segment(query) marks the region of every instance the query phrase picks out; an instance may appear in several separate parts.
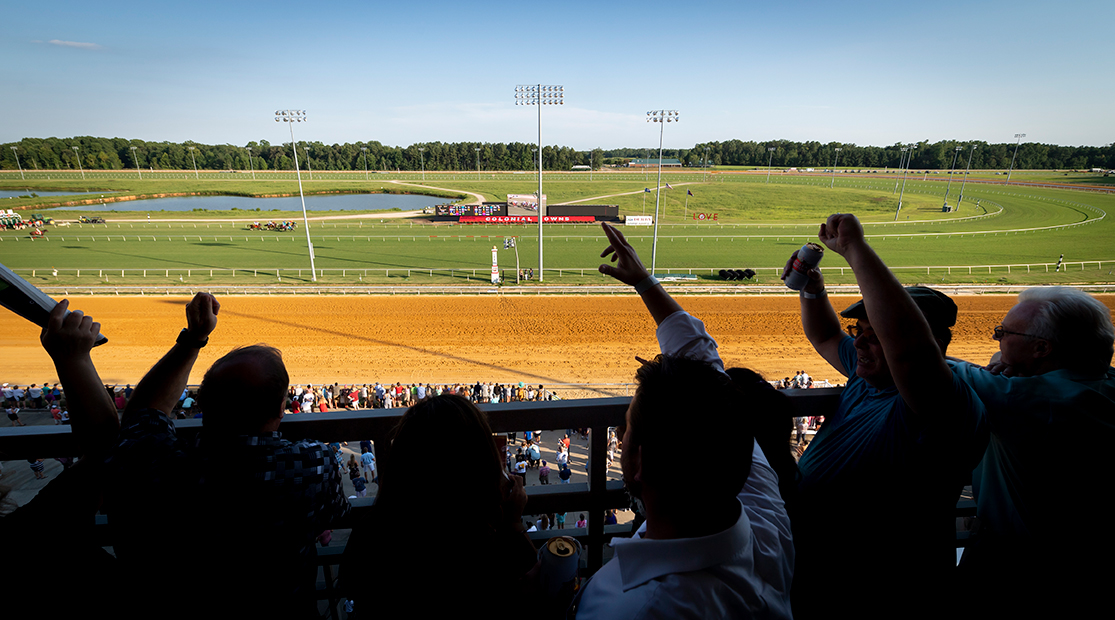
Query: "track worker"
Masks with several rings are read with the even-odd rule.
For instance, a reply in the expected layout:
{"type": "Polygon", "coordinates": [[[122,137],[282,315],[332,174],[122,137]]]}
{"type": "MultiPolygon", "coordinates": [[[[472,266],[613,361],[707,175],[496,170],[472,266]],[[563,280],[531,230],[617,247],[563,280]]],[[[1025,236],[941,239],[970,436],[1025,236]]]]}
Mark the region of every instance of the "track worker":
{"type": "Polygon", "coordinates": [[[172,617],[193,618],[220,608],[222,615],[276,618],[303,618],[317,615],[315,539],[349,512],[337,463],[321,442],[284,440],[279,432],[290,381],[279,350],[261,345],[233,349],[207,369],[198,392],[198,404],[203,408],[202,427],[193,446],[179,439],[172,410],[200,353],[217,325],[219,302],[208,293],[198,293],[186,308],[187,324],[170,350],[142,377],[123,413],[120,440],[108,462],[114,478],[109,515],[117,556],[126,568],[131,602],[172,617]],[[166,583],[176,575],[191,581],[190,593],[167,604],[166,583]]]}
{"type": "MultiPolygon", "coordinates": [[[[940,292],[924,287],[904,288],[865,240],[863,227],[853,214],[835,214],[820,226],[819,239],[831,250],[845,258],[855,274],[863,299],[841,312],[843,318],[856,320],[846,334],[826,294],[820,270],[813,269],[799,297],[805,334],[820,356],[849,379],[834,415],[829,415],[799,462],[802,477],[791,513],[797,558],[793,588],[794,617],[801,619],[850,615],[857,617],[932,617],[948,602],[955,570],[955,506],[964,482],[987,446],[982,406],[971,389],[954,375],[944,356],[958,312],[955,303],[940,292]]],[[[796,253],[787,264],[783,277],[788,275],[796,253]]]]}
{"type": "Polygon", "coordinates": [[[634,287],[655,321],[662,354],[637,370],[638,387],[627,411],[621,463],[626,486],[646,520],[632,538],[612,540],[615,557],[601,568],[582,589],[575,603],[577,619],[756,617],[790,619],[789,592],[793,569],[793,548],[788,517],[778,490],[778,479],[754,438],[750,392],[766,386],[739,387],[725,373],[714,342],[700,321],[685,312],[646,270],[620,232],[605,223],[603,227],[610,243],[601,256],[613,255],[616,266],[601,265],[600,271],[634,287]],[[704,443],[691,437],[678,442],[678,418],[683,415],[693,431],[712,428],[739,441],[739,449],[707,451],[704,443]]]}
{"type": "Polygon", "coordinates": [[[963,364],[956,369],[960,379],[972,386],[986,406],[991,438],[986,454],[973,476],[978,521],[960,564],[963,592],[974,615],[994,610],[996,616],[1009,617],[1012,611],[1025,617],[1086,615],[1105,607],[1109,572],[1095,565],[1115,552],[1106,487],[1109,458],[1105,448],[1115,442],[1115,370],[1111,366],[1115,333],[1109,308],[1086,293],[1067,287],[1036,287],[1024,291],[993,334],[1001,350],[986,368],[963,364]]]}

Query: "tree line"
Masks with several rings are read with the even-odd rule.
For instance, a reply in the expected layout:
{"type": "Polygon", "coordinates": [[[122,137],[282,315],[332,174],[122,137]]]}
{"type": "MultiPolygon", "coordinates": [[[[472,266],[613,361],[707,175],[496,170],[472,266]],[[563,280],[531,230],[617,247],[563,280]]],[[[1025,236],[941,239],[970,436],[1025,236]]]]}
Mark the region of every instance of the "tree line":
{"type": "MultiPolygon", "coordinates": [[[[17,169],[16,154],[24,169],[87,169],[92,170],[155,169],[254,170],[294,170],[294,154],[289,143],[274,145],[264,139],[244,145],[158,142],[82,136],[70,138],[26,138],[0,147],[0,168],[17,169]]],[[[299,141],[298,162],[303,169],[334,171],[417,171],[528,171],[537,169],[537,146],[525,143],[432,142],[388,147],[376,141],[338,144],[299,141]]],[[[687,166],[718,165],[792,167],[897,168],[903,156],[901,144],[889,146],[861,146],[853,144],[785,141],[762,142],[730,140],[697,144],[691,149],[663,149],[663,157],[681,160],[687,166]]],[[[1015,151],[1015,143],[992,144],[980,141],[917,142],[909,167],[936,170],[967,166],[969,155],[973,169],[1006,169],[1015,151]]],[[[1015,169],[1115,169],[1115,143],[1099,147],[1023,143],[1018,146],[1015,169]]],[[[574,166],[621,165],[632,158],[656,158],[656,148],[593,149],[587,152],[556,145],[542,147],[542,168],[553,171],[569,170],[574,166]]]]}

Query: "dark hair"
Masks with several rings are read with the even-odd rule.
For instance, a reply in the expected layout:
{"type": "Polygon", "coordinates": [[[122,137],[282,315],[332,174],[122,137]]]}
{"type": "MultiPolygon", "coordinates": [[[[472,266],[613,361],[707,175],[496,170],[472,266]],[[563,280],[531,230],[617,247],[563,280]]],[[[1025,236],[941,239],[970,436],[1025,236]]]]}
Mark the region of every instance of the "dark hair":
{"type": "Polygon", "coordinates": [[[790,449],[790,440],[793,430],[793,418],[796,411],[789,397],[775,389],[757,372],[747,368],[728,368],[726,372],[741,391],[745,408],[754,432],[755,439],[778,477],[780,494],[786,503],[790,502],[800,476],[800,471],[790,449]]]}
{"type": "Polygon", "coordinates": [[[382,469],[377,506],[389,510],[401,510],[412,524],[427,517],[441,521],[446,505],[460,514],[476,515],[494,528],[499,524],[505,477],[502,461],[496,447],[486,415],[467,399],[454,394],[444,394],[421,401],[409,409],[393,430],[382,469]],[[463,448],[454,454],[454,468],[468,473],[439,487],[436,493],[431,491],[430,484],[443,479],[447,464],[431,455],[431,438],[439,436],[451,437],[463,448]]]}
{"type": "Polygon", "coordinates": [[[259,432],[261,427],[283,414],[289,386],[289,377],[279,349],[265,345],[254,345],[235,349],[218,360],[208,369],[198,390],[197,402],[204,411],[203,424],[205,429],[230,434],[251,434],[259,432]]]}
{"type": "Polygon", "coordinates": [[[722,501],[740,492],[750,472],[753,437],[742,394],[728,376],[709,363],[688,358],[659,355],[639,369],[636,375],[638,387],[630,406],[630,444],[623,449],[641,449],[642,482],[655,486],[657,492],[678,501],[722,501]],[[732,449],[707,450],[699,435],[712,431],[732,442],[732,449]]]}

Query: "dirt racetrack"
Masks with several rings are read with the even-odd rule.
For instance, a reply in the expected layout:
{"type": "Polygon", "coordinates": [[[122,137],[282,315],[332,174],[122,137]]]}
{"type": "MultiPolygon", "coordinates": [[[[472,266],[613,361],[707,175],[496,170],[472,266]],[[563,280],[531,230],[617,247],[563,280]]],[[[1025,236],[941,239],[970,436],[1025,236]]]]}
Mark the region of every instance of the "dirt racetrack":
{"type": "MultiPolygon", "coordinates": [[[[629,383],[637,366],[634,356],[649,358],[657,352],[653,323],[638,298],[632,297],[461,297],[435,296],[361,297],[282,296],[222,298],[218,329],[202,353],[190,383],[198,383],[209,364],[233,347],[263,342],[281,348],[294,383],[526,381],[535,384],[598,384],[596,391],[575,391],[565,396],[625,394],[625,387],[600,385],[629,383]]],[[[791,375],[802,368],[815,378],[843,382],[843,378],[812,351],[801,330],[797,297],[679,297],[684,308],[705,322],[727,364],[750,366],[772,379],[791,375]]],[[[105,383],[133,384],[169,348],[185,322],[184,307],[189,298],[163,297],[74,297],[70,303],[100,321],[110,342],[94,351],[94,359],[105,383]]],[[[21,385],[56,381],[53,365],[38,343],[38,328],[8,311],[0,311],[0,380],[21,385]]],[[[961,310],[949,354],[983,363],[998,349],[990,334],[1014,302],[1015,296],[987,295],[955,298],[961,310]]],[[[833,297],[834,306],[843,309],[857,298],[833,297]]],[[[1099,296],[1108,307],[1115,307],[1115,295],[1099,296]]]]}

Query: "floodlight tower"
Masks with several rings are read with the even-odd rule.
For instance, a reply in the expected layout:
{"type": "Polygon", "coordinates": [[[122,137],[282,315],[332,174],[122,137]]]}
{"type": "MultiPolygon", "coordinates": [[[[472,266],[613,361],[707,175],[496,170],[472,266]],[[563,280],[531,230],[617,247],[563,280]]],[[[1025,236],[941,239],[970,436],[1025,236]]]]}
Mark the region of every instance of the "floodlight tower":
{"type": "Polygon", "coordinates": [[[830,189],[834,188],[836,169],[836,164],[838,161],[839,154],[843,148],[839,147],[835,147],[834,150],[835,150],[834,163],[832,178],[830,185],[830,189]]]}
{"type": "Polygon", "coordinates": [[[964,193],[964,189],[966,184],[966,180],[970,169],[972,158],[977,145],[971,145],[971,150],[969,156],[968,162],[961,188],[959,197],[957,203],[957,208],[958,208],[963,199],[964,193]]]}
{"type": "MultiPolygon", "coordinates": [[[[896,210],[895,221],[897,221],[902,205],[902,201],[904,194],[904,190],[906,179],[906,174],[904,170],[902,177],[902,189],[900,193],[898,206],[896,210]]],[[[913,150],[917,148],[917,144],[913,144],[908,147],[909,151],[909,155],[907,158],[907,163],[906,170],[908,170],[910,161],[912,160],[913,150]]]]}
{"type": "Polygon", "coordinates": [[[142,180],[142,173],[138,163],[138,161],[136,153],[137,147],[131,145],[130,149],[133,155],[133,159],[137,168],[137,171],[139,175],[139,179],[142,180]]]}
{"type": "Polygon", "coordinates": [[[708,159],[710,148],[706,145],[704,154],[705,156],[705,171],[704,169],[705,177],[706,184],[708,180],[709,168],[709,161],[708,159]]]}
{"type": "Polygon", "coordinates": [[[475,147],[474,149],[476,153],[477,166],[478,180],[479,181],[481,177],[480,168],[480,154],[481,148],[475,147]]]}
{"type": "Polygon", "coordinates": [[[679,112],[676,110],[656,110],[647,112],[646,122],[660,123],[660,143],[658,163],[658,174],[656,190],[655,215],[653,239],[652,244],[652,262],[651,275],[655,275],[657,243],[657,235],[659,223],[659,210],[661,190],[662,158],[664,131],[665,124],[672,122],[679,122],[679,112]]]}
{"type": "Polygon", "coordinates": [[[1027,137],[1025,133],[1020,133],[1015,135],[1016,141],[1016,148],[1012,157],[1012,161],[1010,167],[1008,171],[1008,177],[1005,184],[1009,184],[1018,149],[1020,145],[1021,138],[1027,137]]]}
{"type": "Polygon", "coordinates": [[[956,161],[959,153],[963,147],[961,146],[956,146],[955,148],[954,159],[951,166],[949,179],[946,188],[946,192],[944,198],[943,210],[947,206],[947,199],[949,194],[949,190],[951,186],[951,181],[954,174],[956,161]]]}
{"type": "Polygon", "coordinates": [[[367,147],[361,147],[364,157],[366,180],[367,181],[369,180],[369,176],[367,162],[367,147]]]}
{"type": "Polygon", "coordinates": [[[425,147],[419,147],[418,149],[420,153],[421,166],[422,176],[422,180],[425,181],[424,170],[424,155],[425,147]]]}
{"type": "Polygon", "coordinates": [[[254,181],[256,178],[254,171],[254,166],[252,160],[251,154],[252,148],[250,147],[246,147],[247,152],[248,150],[250,168],[253,178],[254,181]]]}
{"type": "Polygon", "coordinates": [[[195,170],[195,180],[199,179],[198,172],[196,164],[196,158],[194,157],[194,153],[195,147],[189,145],[188,149],[191,155],[191,158],[193,162],[193,166],[195,170]]]}
{"type": "Polygon", "coordinates": [[[308,219],[305,203],[303,190],[297,156],[297,144],[293,135],[293,124],[308,121],[305,110],[277,110],[275,113],[275,122],[287,122],[290,130],[296,168],[296,174],[298,181],[308,248],[311,268],[312,281],[316,282],[316,271],[314,261],[314,252],[309,230],[308,219]]]}
{"type": "Polygon", "coordinates": [[[21,165],[19,162],[17,148],[16,146],[10,146],[11,150],[12,150],[16,160],[21,176],[21,180],[25,180],[24,174],[22,170],[21,165]]]}
{"type": "Polygon", "coordinates": [[[547,85],[538,84],[534,85],[516,85],[516,105],[538,105],[538,195],[537,199],[539,228],[538,233],[539,259],[539,282],[544,281],[543,257],[543,225],[542,160],[543,152],[541,144],[541,110],[543,105],[564,105],[564,87],[560,85],[547,85]]]}
{"type": "Polygon", "coordinates": [[[774,152],[776,151],[776,147],[768,147],[769,156],[768,159],[768,173],[766,181],[769,185],[770,171],[771,173],[771,166],[774,152]]]}
{"type": "MultiPolygon", "coordinates": [[[[900,147],[900,164],[896,174],[901,175],[904,168],[905,160],[907,149],[906,147],[900,147]]],[[[896,182],[895,186],[892,191],[892,195],[897,192],[900,180],[900,176],[896,176],[896,182]]]]}
{"type": "Polygon", "coordinates": [[[312,167],[310,159],[309,147],[307,146],[302,147],[306,153],[306,157],[309,176],[309,180],[312,181],[312,167]]]}
{"type": "Polygon", "coordinates": [[[80,154],[80,150],[78,146],[70,146],[75,152],[76,159],[79,164],[79,168],[81,171],[82,179],[85,180],[85,177],[82,164],[81,163],[80,154]]]}

